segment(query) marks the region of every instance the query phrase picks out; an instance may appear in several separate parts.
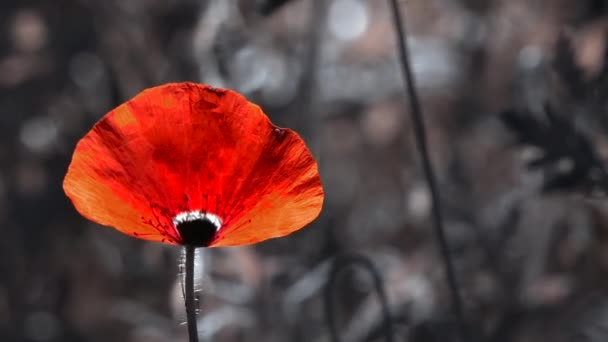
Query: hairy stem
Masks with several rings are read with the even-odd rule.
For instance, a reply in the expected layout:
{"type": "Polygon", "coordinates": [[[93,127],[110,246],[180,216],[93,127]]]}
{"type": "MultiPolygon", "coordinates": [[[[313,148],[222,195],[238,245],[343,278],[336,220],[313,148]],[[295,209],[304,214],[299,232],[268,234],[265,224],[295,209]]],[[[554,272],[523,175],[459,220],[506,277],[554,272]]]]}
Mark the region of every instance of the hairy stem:
{"type": "Polygon", "coordinates": [[[196,247],[192,246],[186,246],[185,249],[185,300],[187,319],[189,342],[198,342],[198,334],[196,316],[194,289],[194,265],[195,251],[196,247]]]}

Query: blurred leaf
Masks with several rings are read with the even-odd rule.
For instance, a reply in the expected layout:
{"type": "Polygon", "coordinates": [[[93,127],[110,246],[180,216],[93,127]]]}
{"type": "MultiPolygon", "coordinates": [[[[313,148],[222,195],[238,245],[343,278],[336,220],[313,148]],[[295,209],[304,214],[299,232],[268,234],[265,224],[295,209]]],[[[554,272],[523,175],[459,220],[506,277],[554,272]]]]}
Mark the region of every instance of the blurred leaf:
{"type": "Polygon", "coordinates": [[[541,169],[545,177],[542,191],[549,192],[563,190],[576,190],[590,193],[605,192],[608,188],[608,176],[604,164],[599,158],[591,139],[582,132],[577,130],[573,122],[563,115],[554,112],[547,104],[544,113],[544,120],[527,112],[512,110],[507,110],[500,115],[502,122],[515,134],[518,144],[538,148],[538,153],[527,164],[530,169],[541,169]]]}

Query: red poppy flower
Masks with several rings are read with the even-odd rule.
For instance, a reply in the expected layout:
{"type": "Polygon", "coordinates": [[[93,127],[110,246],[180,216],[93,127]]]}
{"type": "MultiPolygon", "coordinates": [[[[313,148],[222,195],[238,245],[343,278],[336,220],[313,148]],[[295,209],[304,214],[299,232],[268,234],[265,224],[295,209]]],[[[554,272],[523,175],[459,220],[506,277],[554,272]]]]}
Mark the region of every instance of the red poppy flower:
{"type": "Polygon", "coordinates": [[[145,90],[101,119],[77,145],[63,184],[66,193],[81,214],[91,220],[139,238],[167,243],[200,246],[229,246],[249,244],[290,234],[308,224],[318,216],[322,206],[324,195],[316,163],[302,139],[293,131],[274,126],[260,108],[236,92],[193,83],[173,83],[145,90]]]}

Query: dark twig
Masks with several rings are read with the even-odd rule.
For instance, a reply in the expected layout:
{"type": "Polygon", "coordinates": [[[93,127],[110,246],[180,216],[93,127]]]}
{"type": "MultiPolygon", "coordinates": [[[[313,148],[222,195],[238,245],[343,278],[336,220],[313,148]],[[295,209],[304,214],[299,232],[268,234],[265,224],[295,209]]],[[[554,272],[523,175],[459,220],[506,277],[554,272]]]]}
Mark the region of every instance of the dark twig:
{"type": "Polygon", "coordinates": [[[429,155],[425,129],[421,107],[418,98],[413,74],[411,70],[408,49],[406,41],[406,33],[404,24],[403,24],[397,0],[391,0],[392,11],[394,15],[394,22],[400,57],[403,75],[406,85],[406,92],[411,108],[411,113],[416,139],[423,165],[423,169],[430,191],[433,205],[432,210],[435,231],[444,263],[446,276],[452,297],[452,305],[453,313],[458,322],[460,330],[460,340],[463,340],[464,326],[464,318],[462,306],[462,300],[457,283],[453,264],[450,257],[449,246],[445,234],[443,224],[439,192],[429,155]]]}
{"type": "Polygon", "coordinates": [[[257,1],[257,9],[262,15],[267,16],[272,15],[276,11],[281,8],[285,5],[292,0],[261,0],[257,1]]]}
{"type": "Polygon", "coordinates": [[[194,265],[195,251],[196,247],[192,246],[186,246],[185,249],[185,299],[187,319],[189,342],[198,342],[198,334],[196,316],[194,289],[194,265]]]}
{"type": "Polygon", "coordinates": [[[329,328],[332,341],[337,342],[341,341],[340,335],[336,326],[335,316],[334,301],[332,300],[336,283],[339,275],[343,271],[348,267],[355,266],[361,267],[369,271],[373,278],[375,292],[376,292],[380,301],[382,312],[384,317],[383,322],[383,332],[388,342],[393,342],[394,339],[392,318],[389,309],[387,297],[383,287],[382,279],[380,273],[371,260],[364,256],[360,255],[343,255],[337,257],[334,261],[331,268],[327,284],[325,290],[325,310],[327,322],[329,328]]]}

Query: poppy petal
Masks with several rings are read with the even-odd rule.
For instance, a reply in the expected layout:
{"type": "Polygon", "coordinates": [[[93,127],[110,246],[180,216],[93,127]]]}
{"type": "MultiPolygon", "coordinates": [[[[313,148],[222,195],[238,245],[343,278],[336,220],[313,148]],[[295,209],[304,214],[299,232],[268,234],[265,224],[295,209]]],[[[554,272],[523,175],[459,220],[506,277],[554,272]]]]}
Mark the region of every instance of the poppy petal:
{"type": "Polygon", "coordinates": [[[324,195],[315,160],[301,138],[293,131],[274,126],[260,108],[236,92],[193,83],[173,83],[145,90],[101,119],[77,145],[64,182],[64,190],[80,213],[91,220],[143,239],[178,244],[192,243],[179,228],[180,224],[189,220],[207,220],[209,229],[220,228],[196,243],[208,246],[230,246],[248,244],[286,235],[305,226],[317,217],[322,207],[324,195]]]}

